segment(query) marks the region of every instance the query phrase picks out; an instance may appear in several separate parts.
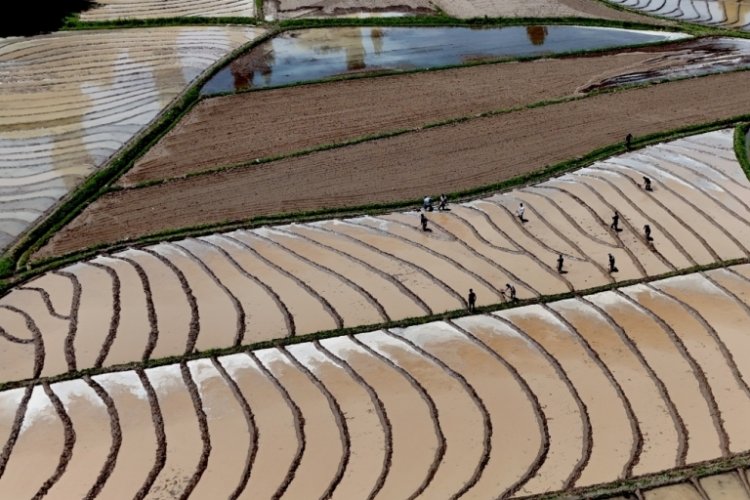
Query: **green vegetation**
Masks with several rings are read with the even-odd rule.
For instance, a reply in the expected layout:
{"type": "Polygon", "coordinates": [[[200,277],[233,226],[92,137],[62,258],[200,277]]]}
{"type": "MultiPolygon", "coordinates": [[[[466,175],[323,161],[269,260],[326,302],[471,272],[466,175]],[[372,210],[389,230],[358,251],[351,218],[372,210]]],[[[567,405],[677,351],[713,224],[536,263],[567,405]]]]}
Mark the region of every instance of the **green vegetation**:
{"type": "Polygon", "coordinates": [[[750,133],[750,123],[745,123],[736,127],[734,137],[734,145],[735,153],[740,164],[748,179],[750,179],[750,141],[748,141],[748,133],[750,133]]]}
{"type": "Polygon", "coordinates": [[[231,24],[254,25],[257,19],[248,17],[179,17],[163,18],[141,19],[119,19],[103,21],[82,21],[79,16],[73,16],[66,19],[62,27],[65,30],[91,30],[114,29],[132,28],[178,26],[211,25],[226,25],[231,24]]]}

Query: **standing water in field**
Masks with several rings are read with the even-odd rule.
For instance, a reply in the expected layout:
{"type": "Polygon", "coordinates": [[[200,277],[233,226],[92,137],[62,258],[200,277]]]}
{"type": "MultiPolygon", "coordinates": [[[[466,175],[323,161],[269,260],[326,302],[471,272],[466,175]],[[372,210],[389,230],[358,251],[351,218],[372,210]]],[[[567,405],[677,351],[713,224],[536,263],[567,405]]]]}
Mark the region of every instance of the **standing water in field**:
{"type": "Polygon", "coordinates": [[[685,38],[684,34],[665,32],[628,30],[612,28],[567,26],[521,26],[523,27],[483,28],[445,27],[431,28],[328,28],[288,31],[254,48],[236,59],[214,76],[202,89],[202,94],[214,94],[319,80],[347,74],[407,70],[448,66],[481,60],[491,60],[514,57],[528,57],[642,44],[685,38]]]}

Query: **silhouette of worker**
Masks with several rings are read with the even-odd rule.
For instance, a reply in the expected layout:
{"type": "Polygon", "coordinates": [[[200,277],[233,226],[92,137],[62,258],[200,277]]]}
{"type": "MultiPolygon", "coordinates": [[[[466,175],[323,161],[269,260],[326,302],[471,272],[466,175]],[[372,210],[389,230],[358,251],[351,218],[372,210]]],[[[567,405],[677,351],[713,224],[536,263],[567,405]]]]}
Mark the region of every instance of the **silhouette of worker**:
{"type": "Polygon", "coordinates": [[[649,242],[653,241],[653,239],[651,236],[651,229],[649,224],[645,224],[643,230],[644,228],[644,233],[646,241],[649,242]]]}
{"type": "Polygon", "coordinates": [[[420,221],[422,229],[422,230],[426,232],[429,231],[428,226],[427,228],[428,220],[424,213],[420,213],[420,221]]]}
{"type": "Polygon", "coordinates": [[[644,176],[643,178],[644,182],[644,187],[645,191],[649,191],[649,192],[653,190],[651,184],[651,179],[648,177],[644,176]]]}
{"type": "Polygon", "coordinates": [[[518,217],[521,222],[522,223],[528,222],[527,221],[524,217],[525,211],[525,207],[522,201],[516,211],[518,217]]]}
{"type": "Polygon", "coordinates": [[[423,201],[423,206],[424,210],[429,211],[433,211],[432,200],[430,196],[425,196],[424,200],[423,201]]]}
{"type": "Polygon", "coordinates": [[[505,289],[503,293],[511,302],[513,302],[517,301],[516,292],[516,290],[514,286],[509,283],[507,283],[505,289]]]}
{"type": "Polygon", "coordinates": [[[445,194],[441,194],[438,209],[440,211],[445,211],[447,208],[447,197],[445,194]]]}
{"type": "Polygon", "coordinates": [[[562,254],[559,254],[557,260],[557,272],[561,274],[566,273],[563,269],[564,259],[562,254]]]}
{"type": "Polygon", "coordinates": [[[616,210],[612,218],[612,222],[610,226],[610,228],[616,231],[616,232],[620,232],[621,230],[619,227],[619,218],[620,218],[619,214],[616,210]]]}
{"type": "Polygon", "coordinates": [[[469,290],[468,299],[468,310],[471,314],[475,312],[476,300],[476,295],[472,288],[469,290]]]}
{"type": "Polygon", "coordinates": [[[612,273],[617,272],[619,271],[615,264],[615,257],[610,253],[609,255],[608,253],[609,265],[609,272],[612,273]]]}
{"type": "Polygon", "coordinates": [[[631,149],[633,136],[629,132],[626,136],[625,140],[625,144],[626,150],[630,151],[631,149]]]}

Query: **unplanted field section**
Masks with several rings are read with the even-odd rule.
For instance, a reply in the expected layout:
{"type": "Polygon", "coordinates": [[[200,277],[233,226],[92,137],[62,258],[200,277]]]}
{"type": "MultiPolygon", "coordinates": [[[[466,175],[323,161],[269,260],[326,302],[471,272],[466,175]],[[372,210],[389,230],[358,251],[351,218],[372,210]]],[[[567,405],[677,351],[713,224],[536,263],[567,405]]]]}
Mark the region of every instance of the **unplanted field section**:
{"type": "Polygon", "coordinates": [[[460,18],[497,17],[570,17],[597,18],[657,24],[664,24],[658,20],[633,13],[620,11],[613,8],[609,8],[604,4],[596,0],[505,0],[501,1],[493,0],[435,0],[436,4],[449,15],[460,18]]]}
{"type": "Polygon", "coordinates": [[[747,30],[750,23],[750,4],[745,0],[606,0],[612,3],[653,15],[684,21],[715,26],[717,25],[736,29],[747,30]]]}
{"type": "Polygon", "coordinates": [[[638,136],[733,117],[745,112],[740,105],[750,97],[745,73],[732,73],[656,85],[484,118],[282,160],[174,181],[150,187],[110,192],[94,202],[66,227],[62,229],[39,254],[47,256],[64,253],[103,243],[109,243],[179,228],[243,220],[264,215],[354,206],[419,198],[429,193],[454,192],[508,180],[591,152],[596,149],[621,142],[629,132],[638,136]]]}
{"type": "Polygon", "coordinates": [[[123,19],[146,19],[180,17],[255,17],[255,0],[249,0],[98,0],[93,8],[81,13],[80,17],[81,21],[105,21],[123,19]]]}
{"type": "MultiPolygon", "coordinates": [[[[400,329],[385,330],[277,348],[252,351],[143,370],[118,372],[0,392],[0,438],[5,445],[0,471],[0,496],[25,499],[47,491],[54,498],[167,497],[223,498],[287,496],[291,498],[406,498],[419,493],[428,498],[458,497],[493,498],[534,494],[611,482],[729,456],[750,449],[750,438],[746,431],[750,403],[747,323],[750,319],[748,266],[739,266],[555,302],[400,329]]],[[[705,478],[696,483],[706,490],[745,491],[735,475],[718,480],[705,478]]],[[[646,498],[671,498],[657,493],[646,492],[646,498]]],[[[695,486],[680,487],[689,495],[695,486]]]]}
{"type": "Polygon", "coordinates": [[[750,470],[741,467],[731,470],[702,477],[694,477],[678,483],[669,485],[637,490],[630,492],[628,497],[622,495],[607,497],[613,500],[625,500],[635,495],[646,500],[750,500],[750,470]]]}
{"type": "Polygon", "coordinates": [[[263,12],[266,20],[282,20],[287,19],[331,17],[382,17],[424,15],[435,14],[435,6],[428,0],[263,0],[263,12]]]}
{"type": "Polygon", "coordinates": [[[285,154],[389,131],[414,128],[442,120],[523,106],[533,103],[577,95],[582,90],[636,83],[653,78],[665,78],[742,68],[750,57],[749,41],[718,38],[694,40],[606,55],[491,65],[371,79],[363,79],[274,90],[203,100],[125,174],[118,184],[127,188],[141,182],[165,179],[276,155],[285,154]]]}
{"type": "Polygon", "coordinates": [[[262,30],[236,27],[138,29],[56,33],[45,36],[0,40],[0,201],[0,249],[4,249],[48,211],[86,177],[101,166],[150,122],[201,73],[222,57],[260,34],[262,30]]]}
{"type": "Polygon", "coordinates": [[[28,343],[12,346],[22,352],[0,364],[0,380],[15,380],[33,376],[34,346],[47,354],[42,373],[50,376],[68,370],[109,365],[253,343],[335,329],[378,324],[464,308],[469,288],[474,288],[480,307],[507,301],[506,284],[515,285],[519,300],[585,289],[748,256],[750,245],[750,185],[733,154],[732,130],[724,130],[648,147],[536,185],[465,203],[448,205],[449,211],[428,213],[428,232],[420,230],[418,211],[234,231],[117,252],[53,271],[20,286],[0,299],[1,330],[28,343]],[[642,177],[652,178],[653,192],[644,191],[642,177]],[[563,255],[565,275],[556,271],[557,256],[563,255]],[[524,223],[515,214],[521,203],[525,205],[524,223]],[[616,272],[609,271],[608,254],[614,257],[616,272]],[[619,232],[610,228],[616,211],[619,232]],[[646,241],[645,226],[650,225],[652,241],[646,241]],[[28,324],[36,325],[37,336],[31,334],[28,324]]]}

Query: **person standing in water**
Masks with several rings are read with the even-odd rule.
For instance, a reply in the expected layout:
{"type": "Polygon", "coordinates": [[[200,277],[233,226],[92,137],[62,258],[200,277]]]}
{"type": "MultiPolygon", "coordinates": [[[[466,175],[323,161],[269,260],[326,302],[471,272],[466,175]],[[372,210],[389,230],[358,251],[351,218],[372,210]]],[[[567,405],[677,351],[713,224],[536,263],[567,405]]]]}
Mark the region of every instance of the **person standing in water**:
{"type": "Polygon", "coordinates": [[[525,211],[525,207],[522,201],[516,211],[518,217],[521,222],[522,223],[528,222],[527,221],[524,217],[525,211]]]}
{"type": "Polygon", "coordinates": [[[428,220],[424,213],[420,213],[420,221],[422,229],[422,231],[428,231],[428,226],[427,228],[428,220]]]}
{"type": "Polygon", "coordinates": [[[561,274],[565,271],[563,271],[564,259],[562,254],[561,254],[559,254],[557,260],[557,272],[561,274]]]}
{"type": "Polygon", "coordinates": [[[476,302],[476,295],[472,288],[469,290],[468,299],[468,310],[471,314],[475,312],[476,302]]]}
{"type": "Polygon", "coordinates": [[[615,264],[615,257],[610,253],[609,255],[608,253],[609,265],[609,272],[611,273],[618,272],[618,269],[615,264]]]}
{"type": "Polygon", "coordinates": [[[620,231],[619,224],[619,218],[620,218],[619,214],[616,210],[612,218],[612,222],[610,226],[610,228],[618,232],[620,231]]]}

